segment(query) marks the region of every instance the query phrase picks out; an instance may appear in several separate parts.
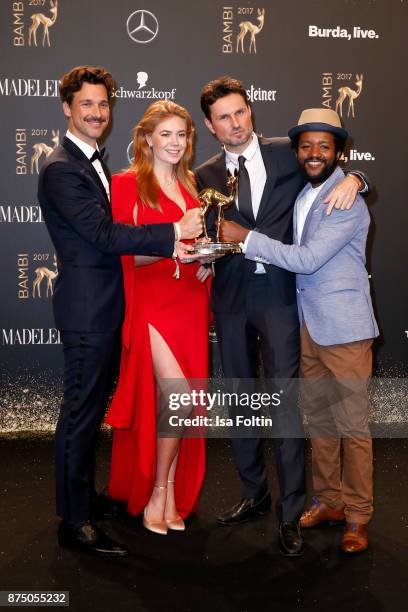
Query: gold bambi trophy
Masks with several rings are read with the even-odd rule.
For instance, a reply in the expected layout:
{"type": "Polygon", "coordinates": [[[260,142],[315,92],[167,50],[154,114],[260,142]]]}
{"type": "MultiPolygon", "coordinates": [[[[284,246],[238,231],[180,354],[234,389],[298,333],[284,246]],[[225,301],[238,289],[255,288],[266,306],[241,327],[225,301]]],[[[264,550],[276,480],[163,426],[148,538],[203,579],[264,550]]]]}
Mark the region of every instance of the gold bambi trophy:
{"type": "Polygon", "coordinates": [[[199,193],[200,207],[200,211],[202,215],[204,226],[204,236],[208,238],[205,221],[206,216],[212,206],[216,206],[218,210],[217,213],[217,226],[216,241],[206,242],[201,243],[197,242],[194,246],[194,253],[204,255],[220,255],[236,253],[242,253],[241,248],[238,243],[222,242],[219,239],[219,224],[224,216],[223,211],[234,203],[236,197],[238,184],[238,178],[237,171],[233,176],[228,170],[228,176],[227,185],[230,190],[230,195],[227,196],[213,188],[208,188],[204,189],[199,193]]]}

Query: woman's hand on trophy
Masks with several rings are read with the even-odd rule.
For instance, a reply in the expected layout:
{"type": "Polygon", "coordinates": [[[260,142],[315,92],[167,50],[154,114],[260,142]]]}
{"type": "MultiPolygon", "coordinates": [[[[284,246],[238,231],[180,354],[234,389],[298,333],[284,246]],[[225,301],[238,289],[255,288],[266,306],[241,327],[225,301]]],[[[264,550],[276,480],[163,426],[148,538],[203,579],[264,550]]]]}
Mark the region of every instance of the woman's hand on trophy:
{"type": "Polygon", "coordinates": [[[181,231],[180,239],[188,239],[195,238],[201,235],[203,231],[204,227],[203,223],[203,219],[199,208],[195,208],[186,212],[182,218],[179,222],[179,226],[181,231]]]}
{"type": "Polygon", "coordinates": [[[213,272],[211,267],[206,267],[202,265],[198,268],[196,275],[199,281],[203,282],[209,277],[213,275],[213,272]]]}
{"type": "Polygon", "coordinates": [[[222,242],[237,243],[244,242],[250,230],[244,227],[233,221],[228,221],[224,219],[219,222],[219,237],[222,242]]]}

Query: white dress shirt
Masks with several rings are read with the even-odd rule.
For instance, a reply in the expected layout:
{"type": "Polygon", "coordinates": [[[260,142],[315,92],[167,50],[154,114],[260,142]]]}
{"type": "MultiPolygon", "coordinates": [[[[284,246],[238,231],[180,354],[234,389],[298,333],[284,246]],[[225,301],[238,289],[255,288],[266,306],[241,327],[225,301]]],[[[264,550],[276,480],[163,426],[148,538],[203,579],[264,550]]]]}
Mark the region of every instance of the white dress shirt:
{"type": "MultiPolygon", "coordinates": [[[[255,220],[256,219],[259,209],[267,177],[266,171],[261,152],[257,135],[253,132],[251,141],[247,147],[242,153],[236,154],[225,149],[226,166],[229,171],[233,175],[235,171],[239,169],[239,164],[238,159],[241,155],[245,157],[245,166],[248,172],[250,182],[252,207],[255,220]]],[[[265,267],[258,262],[255,273],[265,273],[265,267]]],[[[239,210],[239,193],[236,202],[237,207],[239,210]]]]}
{"type": "MultiPolygon", "coordinates": [[[[84,154],[89,160],[95,151],[95,148],[90,145],[77,137],[68,130],[66,133],[66,137],[70,139],[84,154]]],[[[109,181],[104,171],[101,163],[99,159],[95,159],[92,163],[100,178],[105,189],[107,196],[110,202],[110,192],[109,181]]],[[[99,149],[98,144],[96,147],[98,151],[99,149]]]]}
{"type": "Polygon", "coordinates": [[[310,209],[318,194],[320,192],[326,181],[314,189],[309,182],[308,187],[304,193],[301,197],[297,199],[295,209],[295,218],[296,222],[297,236],[298,244],[300,244],[301,238],[303,231],[305,222],[310,209]]]}

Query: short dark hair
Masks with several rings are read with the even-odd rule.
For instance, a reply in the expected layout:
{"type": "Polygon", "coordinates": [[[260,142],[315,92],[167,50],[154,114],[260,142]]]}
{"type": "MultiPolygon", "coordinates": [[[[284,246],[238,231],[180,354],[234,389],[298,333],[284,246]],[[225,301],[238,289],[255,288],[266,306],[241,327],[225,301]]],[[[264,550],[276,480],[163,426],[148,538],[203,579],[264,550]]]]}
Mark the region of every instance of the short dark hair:
{"type": "Polygon", "coordinates": [[[211,119],[210,107],[219,99],[233,93],[236,93],[242,96],[247,106],[251,107],[250,99],[249,98],[242,82],[227,75],[211,81],[204,86],[201,92],[201,99],[200,97],[201,108],[207,119],[211,119]]]}
{"type": "Polygon", "coordinates": [[[74,94],[81,89],[84,83],[88,83],[97,85],[101,84],[104,85],[107,91],[108,98],[110,98],[115,87],[115,83],[111,74],[107,70],[102,67],[98,67],[85,65],[75,67],[65,74],[62,77],[59,88],[60,96],[62,102],[66,102],[70,105],[72,102],[74,94]]]}
{"type": "MultiPolygon", "coordinates": [[[[341,137],[334,134],[332,134],[334,139],[335,147],[335,151],[336,153],[340,152],[342,153],[344,151],[346,143],[346,139],[341,138],[341,137]]],[[[303,132],[300,132],[295,136],[291,139],[291,143],[292,147],[297,152],[300,136],[303,132]]]]}

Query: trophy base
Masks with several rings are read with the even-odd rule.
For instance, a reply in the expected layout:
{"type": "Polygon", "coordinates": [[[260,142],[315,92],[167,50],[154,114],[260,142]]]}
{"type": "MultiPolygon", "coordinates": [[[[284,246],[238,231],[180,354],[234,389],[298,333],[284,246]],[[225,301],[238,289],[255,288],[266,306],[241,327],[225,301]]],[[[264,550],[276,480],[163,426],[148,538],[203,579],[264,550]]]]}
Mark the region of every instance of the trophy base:
{"type": "Polygon", "coordinates": [[[218,242],[209,242],[205,243],[196,243],[193,245],[194,249],[193,254],[208,255],[240,254],[242,250],[238,243],[218,242]]]}

